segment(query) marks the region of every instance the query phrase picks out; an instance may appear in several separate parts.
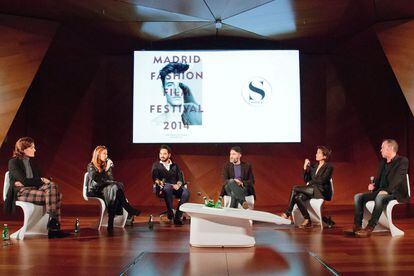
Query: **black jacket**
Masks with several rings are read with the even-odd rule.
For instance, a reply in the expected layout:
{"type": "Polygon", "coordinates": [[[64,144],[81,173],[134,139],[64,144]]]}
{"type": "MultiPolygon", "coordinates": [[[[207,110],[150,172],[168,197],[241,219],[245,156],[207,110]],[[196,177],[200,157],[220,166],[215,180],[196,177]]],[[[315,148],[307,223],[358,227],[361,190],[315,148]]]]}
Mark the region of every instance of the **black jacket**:
{"type": "Polygon", "coordinates": [[[179,182],[181,182],[181,184],[184,184],[184,179],[182,171],[180,169],[176,163],[172,162],[170,166],[170,170],[166,169],[163,164],[158,161],[153,163],[152,170],[152,179],[155,183],[155,180],[161,180],[165,182],[166,183],[175,184],[179,182]]]}
{"type": "MultiPolygon", "coordinates": [[[[252,169],[252,166],[248,163],[241,161],[241,180],[246,188],[248,195],[254,195],[255,199],[257,197],[256,196],[254,188],[254,177],[252,169]]],[[[222,189],[220,195],[222,196],[226,195],[226,193],[224,187],[228,180],[233,179],[234,179],[235,175],[234,174],[234,164],[230,162],[227,162],[224,166],[223,168],[222,177],[223,184],[222,189]]]]}
{"type": "Polygon", "coordinates": [[[33,174],[33,178],[26,178],[26,170],[22,158],[15,157],[10,159],[8,163],[9,176],[10,186],[7,193],[5,203],[5,212],[10,213],[14,212],[15,208],[15,202],[17,198],[17,195],[19,188],[14,186],[14,183],[18,181],[22,183],[26,187],[39,187],[43,185],[43,183],[41,180],[41,172],[34,160],[35,159],[30,158],[29,161],[33,174]]]}
{"type": "MultiPolygon", "coordinates": [[[[388,187],[384,190],[388,192],[388,194],[394,195],[398,201],[403,202],[408,202],[409,200],[408,189],[407,184],[407,180],[406,176],[408,172],[408,168],[409,162],[406,157],[396,155],[389,165],[389,167],[386,173],[387,183],[388,181],[388,187]]],[[[378,169],[377,177],[375,180],[375,186],[374,191],[378,191],[380,188],[380,182],[379,184],[381,172],[386,164],[386,160],[384,158],[380,163],[378,169]]]]}
{"type": "Polygon", "coordinates": [[[111,167],[108,171],[103,170],[102,172],[99,172],[93,164],[94,163],[89,163],[87,167],[88,177],[88,188],[87,192],[88,196],[101,196],[102,190],[102,189],[114,180],[111,167]]]}
{"type": "Polygon", "coordinates": [[[316,173],[317,168],[319,164],[315,163],[309,167],[304,171],[304,179],[305,183],[309,183],[309,185],[313,186],[314,190],[314,198],[322,198],[326,200],[330,201],[332,197],[331,180],[333,172],[333,168],[331,164],[325,163],[319,170],[317,174],[316,173]]]}

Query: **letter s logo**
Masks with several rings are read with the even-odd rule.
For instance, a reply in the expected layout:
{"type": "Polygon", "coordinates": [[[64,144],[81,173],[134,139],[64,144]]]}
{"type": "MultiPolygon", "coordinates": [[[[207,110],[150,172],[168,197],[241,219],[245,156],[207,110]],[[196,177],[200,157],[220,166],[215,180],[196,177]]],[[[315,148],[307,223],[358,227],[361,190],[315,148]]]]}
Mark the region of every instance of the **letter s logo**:
{"type": "MultiPolygon", "coordinates": [[[[263,100],[265,96],[265,91],[263,89],[256,86],[255,86],[253,81],[252,80],[249,84],[249,88],[253,94],[251,93],[249,93],[249,99],[252,100],[263,100]],[[260,96],[260,99],[257,99],[257,96],[260,96]],[[257,94],[259,95],[256,95],[257,94]]],[[[263,81],[260,81],[257,83],[261,84],[261,87],[263,87],[263,81]]]]}
{"type": "Polygon", "coordinates": [[[249,79],[249,81],[245,83],[245,84],[242,89],[242,96],[245,102],[250,105],[253,106],[262,106],[268,102],[269,102],[271,95],[272,89],[268,81],[263,78],[259,77],[256,77],[249,79]]]}

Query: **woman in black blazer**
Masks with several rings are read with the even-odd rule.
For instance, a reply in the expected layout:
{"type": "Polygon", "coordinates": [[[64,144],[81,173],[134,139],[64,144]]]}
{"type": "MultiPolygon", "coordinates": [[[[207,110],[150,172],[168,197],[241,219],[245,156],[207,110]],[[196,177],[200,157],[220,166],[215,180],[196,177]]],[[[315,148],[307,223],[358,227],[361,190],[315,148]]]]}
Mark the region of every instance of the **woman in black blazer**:
{"type": "Polygon", "coordinates": [[[295,204],[297,205],[304,218],[303,223],[298,227],[303,228],[311,228],[312,224],[309,214],[304,204],[306,200],[309,200],[313,198],[319,198],[327,200],[331,200],[332,194],[331,181],[333,170],[332,165],[327,162],[329,159],[331,154],[331,150],[324,146],[317,146],[316,159],[317,163],[311,165],[309,159],[305,159],[304,166],[304,182],[307,184],[303,186],[294,186],[292,190],[287,210],[281,214],[281,217],[292,220],[292,211],[295,204]]]}
{"type": "Polygon", "coordinates": [[[140,214],[139,210],[133,208],[128,202],[125,197],[123,184],[120,182],[114,181],[112,170],[113,162],[108,157],[108,152],[106,146],[97,146],[92,155],[91,163],[89,163],[87,167],[88,177],[88,188],[87,195],[93,197],[100,197],[104,200],[108,209],[108,225],[107,230],[110,234],[113,230],[113,223],[115,215],[122,215],[123,212],[122,207],[127,211],[129,216],[136,216],[140,214]]]}
{"type": "Polygon", "coordinates": [[[13,157],[8,164],[10,186],[6,196],[5,207],[7,213],[12,213],[14,210],[15,200],[24,201],[39,205],[45,205],[46,211],[49,215],[49,220],[47,225],[49,238],[61,238],[69,235],[60,230],[60,224],[61,194],[58,190],[58,185],[42,175],[34,159],[36,150],[34,140],[29,137],[23,137],[16,142],[13,157]]]}

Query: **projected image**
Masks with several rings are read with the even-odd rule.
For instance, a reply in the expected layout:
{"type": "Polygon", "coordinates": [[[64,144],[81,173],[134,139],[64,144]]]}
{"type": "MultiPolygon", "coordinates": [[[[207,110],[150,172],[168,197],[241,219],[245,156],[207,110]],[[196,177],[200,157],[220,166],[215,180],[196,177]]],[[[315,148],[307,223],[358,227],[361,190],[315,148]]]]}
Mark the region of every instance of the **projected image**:
{"type": "MultiPolygon", "coordinates": [[[[175,62],[170,62],[161,69],[159,73],[162,85],[162,92],[166,99],[167,104],[163,106],[157,105],[150,105],[150,113],[160,113],[162,114],[153,120],[157,125],[169,123],[167,124],[175,123],[181,124],[186,127],[190,125],[202,125],[202,111],[201,104],[196,101],[195,97],[192,93],[191,88],[185,84],[185,72],[189,69],[189,65],[187,64],[175,62]]],[[[201,84],[196,88],[201,89],[201,84]]],[[[198,93],[200,98],[202,93],[198,93]]]]}
{"type": "Polygon", "coordinates": [[[133,143],[190,143],[253,142],[300,142],[300,98],[299,75],[299,51],[135,51],[134,56],[133,143]]]}

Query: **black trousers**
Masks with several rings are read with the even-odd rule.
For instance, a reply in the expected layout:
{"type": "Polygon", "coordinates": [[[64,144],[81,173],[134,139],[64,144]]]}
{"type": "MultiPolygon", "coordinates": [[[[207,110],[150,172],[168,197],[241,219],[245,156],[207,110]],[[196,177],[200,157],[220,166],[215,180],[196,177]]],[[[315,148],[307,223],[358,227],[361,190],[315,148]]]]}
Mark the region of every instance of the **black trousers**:
{"type": "Polygon", "coordinates": [[[354,224],[358,226],[362,226],[363,214],[364,209],[365,205],[368,201],[375,201],[374,210],[373,208],[372,216],[368,223],[368,226],[372,227],[376,226],[381,215],[384,209],[391,200],[395,199],[395,196],[387,194],[383,194],[379,195],[379,191],[374,191],[376,192],[360,193],[355,195],[354,198],[355,202],[354,203],[354,224]]]}
{"type": "Polygon", "coordinates": [[[173,201],[174,197],[180,199],[175,213],[175,219],[179,220],[180,218],[181,220],[182,213],[179,209],[180,206],[185,203],[188,202],[190,195],[189,191],[183,186],[181,187],[177,190],[174,189],[172,184],[166,183],[165,184],[163,190],[165,203],[168,211],[168,215],[169,219],[172,219],[174,215],[173,208],[173,201]]]}
{"type": "Polygon", "coordinates": [[[291,194],[288,207],[285,213],[289,216],[292,214],[292,211],[295,204],[297,205],[300,211],[304,218],[305,219],[310,219],[310,216],[305,206],[305,201],[309,200],[314,197],[313,196],[314,192],[314,188],[311,186],[294,186],[291,192],[291,194]]]}
{"type": "Polygon", "coordinates": [[[233,208],[238,208],[238,204],[240,203],[241,205],[246,201],[245,198],[248,194],[246,188],[244,187],[239,186],[234,180],[230,180],[225,184],[224,188],[228,196],[231,196],[231,202],[230,207],[233,208]]]}
{"type": "Polygon", "coordinates": [[[108,206],[108,227],[112,229],[113,225],[114,219],[116,215],[122,215],[123,213],[123,209],[124,209],[129,213],[134,212],[135,210],[128,202],[126,199],[124,192],[122,189],[118,189],[116,194],[116,198],[115,201],[108,206]]]}

